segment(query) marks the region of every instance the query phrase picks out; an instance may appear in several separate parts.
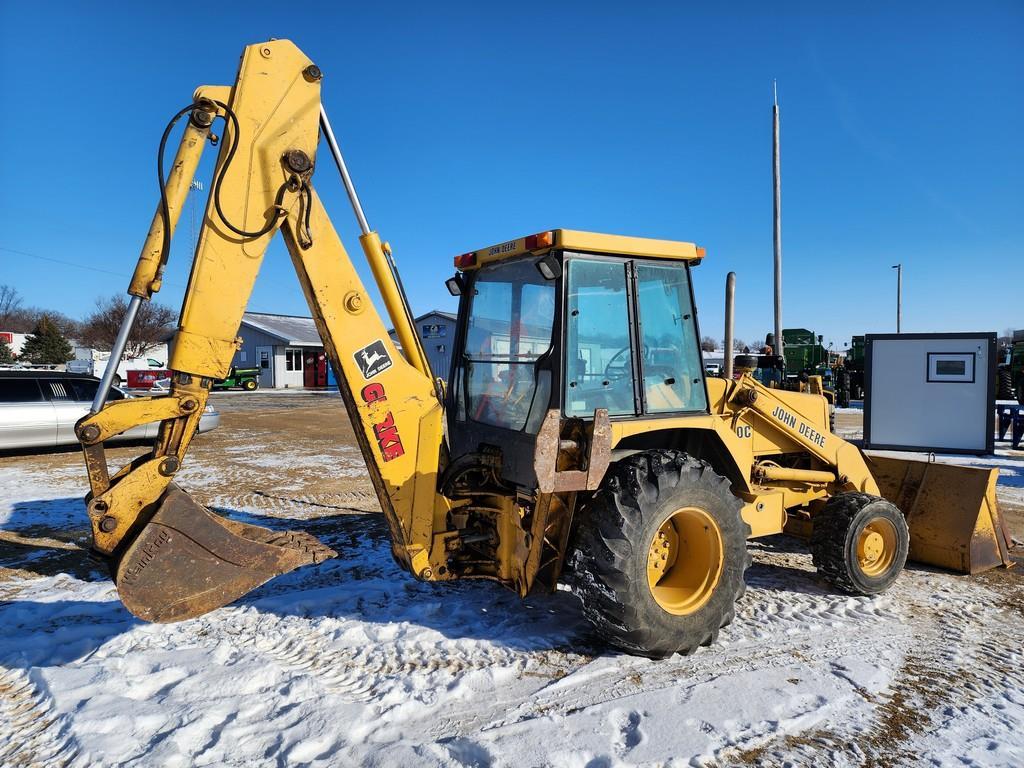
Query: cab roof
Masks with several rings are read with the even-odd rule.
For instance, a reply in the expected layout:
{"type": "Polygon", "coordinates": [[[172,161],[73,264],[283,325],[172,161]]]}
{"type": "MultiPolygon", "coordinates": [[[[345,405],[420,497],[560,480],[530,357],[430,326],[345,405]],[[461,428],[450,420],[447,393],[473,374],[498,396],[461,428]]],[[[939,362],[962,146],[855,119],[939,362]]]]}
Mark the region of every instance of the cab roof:
{"type": "Polygon", "coordinates": [[[551,250],[563,250],[614,255],[681,260],[695,265],[705,257],[705,249],[692,243],[561,229],[553,229],[466,253],[455,258],[455,266],[461,270],[469,270],[490,263],[530,253],[541,255],[551,250]]]}

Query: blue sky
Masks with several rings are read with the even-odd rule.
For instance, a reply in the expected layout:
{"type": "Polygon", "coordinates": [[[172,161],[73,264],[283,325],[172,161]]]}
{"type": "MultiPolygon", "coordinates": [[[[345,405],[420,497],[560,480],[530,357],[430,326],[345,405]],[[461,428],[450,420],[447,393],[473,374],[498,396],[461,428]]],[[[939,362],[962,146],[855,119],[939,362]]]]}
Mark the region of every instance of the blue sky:
{"type": "MultiPolygon", "coordinates": [[[[7,103],[0,124],[0,283],[14,284],[28,302],[80,316],[101,296],[124,291],[157,200],[154,153],[164,124],[199,84],[232,82],[243,45],[274,37],[293,39],[325,72],[324,99],[371,223],[394,247],[415,312],[455,306],[442,285],[457,253],[555,226],[693,241],[708,248],[695,279],[703,333],[721,337],[724,274],[738,272],[737,335],[750,341],[771,328],[771,81],[777,77],[782,111],[784,325],[812,328],[839,347],[855,333],[894,331],[895,263],[904,263],[904,331],[998,330],[1024,326],[1020,292],[1024,239],[1024,9],[1020,2],[827,4],[565,3],[24,3],[0,0],[0,84],[7,103]]],[[[272,245],[250,304],[253,310],[307,314],[281,240],[272,245]]],[[[313,178],[351,252],[358,255],[357,228],[329,163],[313,178]]],[[[178,306],[191,259],[189,217],[185,212],[161,301],[178,306]]],[[[212,170],[213,152],[208,152],[199,176],[212,170]]]]}

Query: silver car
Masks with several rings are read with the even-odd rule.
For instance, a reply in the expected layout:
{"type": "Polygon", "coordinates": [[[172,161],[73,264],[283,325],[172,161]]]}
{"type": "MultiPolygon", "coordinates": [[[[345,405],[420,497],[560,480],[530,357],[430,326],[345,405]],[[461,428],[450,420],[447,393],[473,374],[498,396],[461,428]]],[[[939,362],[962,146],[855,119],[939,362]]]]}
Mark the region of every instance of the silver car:
{"type": "MultiPolygon", "coordinates": [[[[78,420],[87,414],[100,382],[96,377],[47,371],[0,371],[0,449],[18,449],[78,444],[74,429],[78,420]]],[[[159,426],[156,422],[139,426],[112,438],[107,442],[151,439],[156,437],[159,426]]],[[[218,427],[221,414],[208,405],[199,425],[199,432],[206,432],[218,427]]],[[[118,388],[111,388],[109,400],[123,399],[131,396],[118,388]]]]}

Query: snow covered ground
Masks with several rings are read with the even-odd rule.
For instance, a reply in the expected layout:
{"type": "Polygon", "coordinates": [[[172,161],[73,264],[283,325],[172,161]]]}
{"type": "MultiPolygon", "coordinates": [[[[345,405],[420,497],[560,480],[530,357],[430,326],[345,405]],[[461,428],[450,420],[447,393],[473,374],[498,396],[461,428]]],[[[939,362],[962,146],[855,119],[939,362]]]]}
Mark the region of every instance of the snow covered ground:
{"type": "MultiPolygon", "coordinates": [[[[0,562],[9,572],[0,587],[0,765],[143,766],[242,765],[514,766],[723,765],[1024,765],[1024,579],[1002,570],[971,579],[912,566],[888,594],[870,599],[833,594],[818,580],[798,541],[783,537],[752,543],[754,561],[736,619],[713,648],[656,663],[611,652],[593,637],[568,592],[520,599],[490,583],[422,584],[397,569],[388,552],[386,527],[365,490],[314,491],[300,484],[277,496],[251,490],[268,472],[291,476],[301,446],[283,447],[265,460],[235,459],[221,447],[231,482],[213,476],[219,469],[190,465],[180,483],[208,504],[241,521],[308,530],[342,553],[336,560],[279,578],[231,606],[173,626],[142,624],[121,606],[106,572],[84,554],[88,533],[78,455],[62,454],[40,463],[0,458],[0,527],[8,543],[0,562]]],[[[316,477],[359,472],[359,454],[342,448],[303,456],[303,468],[316,477]]],[[[1023,454],[1004,455],[1010,492],[1018,490],[1023,454]]]]}

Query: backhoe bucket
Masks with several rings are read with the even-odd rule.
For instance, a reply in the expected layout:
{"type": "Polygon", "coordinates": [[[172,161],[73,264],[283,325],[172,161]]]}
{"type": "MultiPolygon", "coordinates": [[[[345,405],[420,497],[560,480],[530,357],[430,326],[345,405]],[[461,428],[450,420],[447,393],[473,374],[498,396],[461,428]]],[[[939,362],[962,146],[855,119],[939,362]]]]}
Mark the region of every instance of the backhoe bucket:
{"type": "Polygon", "coordinates": [[[1010,536],[996,503],[997,470],[885,457],[869,456],[869,464],[882,495],[897,506],[906,516],[910,533],[909,559],[967,574],[974,574],[1002,565],[1013,565],[1009,554],[1010,536]]]}
{"type": "Polygon", "coordinates": [[[336,556],[336,552],[320,543],[314,536],[300,532],[281,532],[229,520],[211,513],[176,486],[171,485],[159,503],[155,513],[115,565],[115,580],[122,602],[137,617],[150,622],[172,622],[198,616],[229,603],[272,578],[307,564],[314,564],[336,556]]]}

